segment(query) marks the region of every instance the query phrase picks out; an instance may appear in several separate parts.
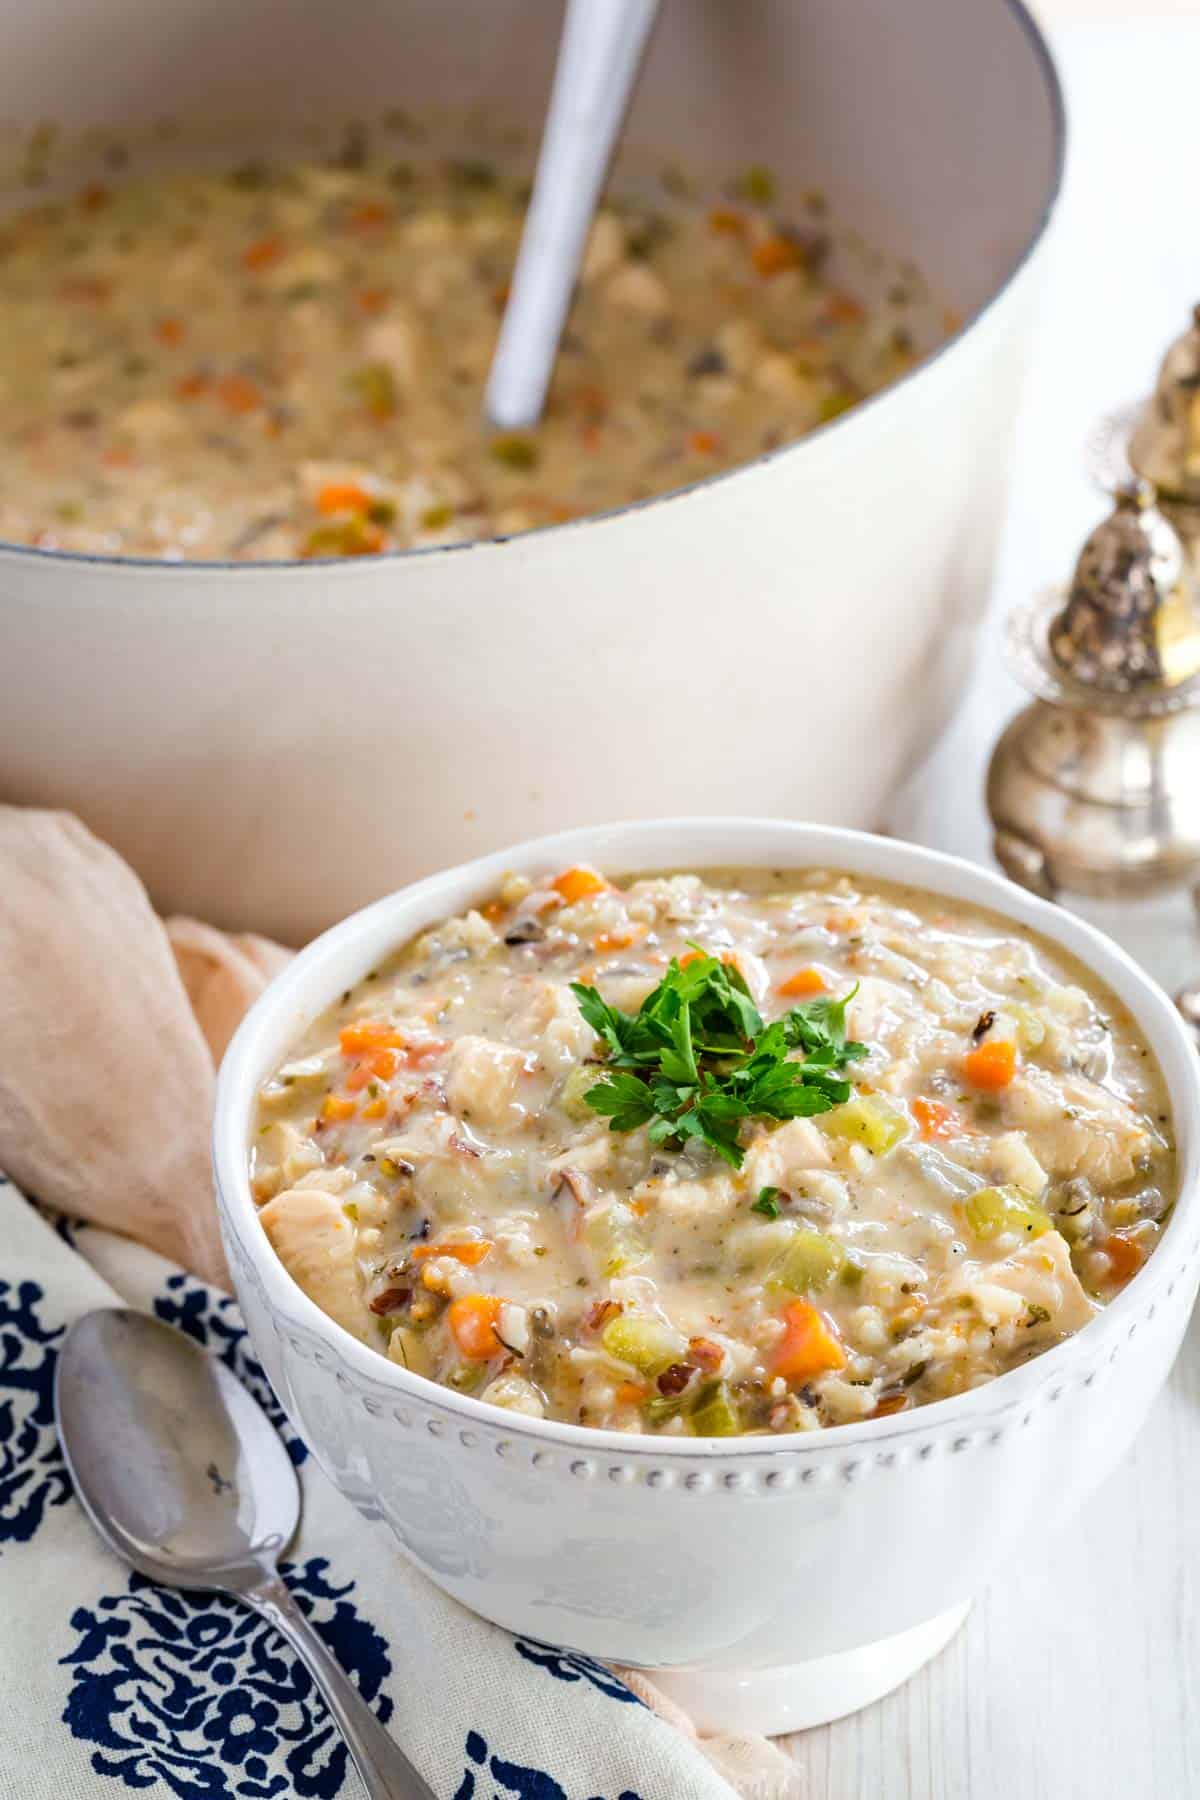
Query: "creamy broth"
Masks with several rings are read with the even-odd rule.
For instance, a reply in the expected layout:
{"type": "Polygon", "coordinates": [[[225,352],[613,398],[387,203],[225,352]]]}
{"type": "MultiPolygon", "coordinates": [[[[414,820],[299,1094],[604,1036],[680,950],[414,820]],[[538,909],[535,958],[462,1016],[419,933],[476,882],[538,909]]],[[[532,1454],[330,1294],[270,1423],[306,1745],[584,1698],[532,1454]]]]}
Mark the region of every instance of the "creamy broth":
{"type": "MultiPolygon", "coordinates": [[[[1161,1077],[1133,1020],[1083,969],[1018,927],[941,898],[827,872],[678,874],[613,884],[586,868],[537,884],[513,876],[489,904],[422,934],[319,1019],[260,1092],[251,1174],[265,1230],[293,1277],[345,1328],[414,1371],[521,1412],[632,1431],[706,1435],[807,1430],[909,1409],[986,1382],[1080,1329],[1135,1273],[1155,1246],[1175,1195],[1172,1131],[1161,1077]],[[669,1107],[658,1124],[596,1111],[596,1088],[617,1079],[618,1053],[597,1033],[590,989],[627,1022],[689,978],[704,998],[688,1001],[693,1047],[714,1031],[727,993],[764,1066],[770,1020],[802,1034],[772,1066],[772,1081],[815,1084],[773,1117],[751,1110],[705,1138],[669,1107]]],[[[710,1091],[738,1091],[741,1043],[706,1063],[710,1091]]],[[[639,1087],[668,1068],[626,1070],[636,1115],[639,1087]]]]}
{"type": "Polygon", "coordinates": [[[54,549],[181,559],[263,560],[356,555],[505,535],[578,517],[689,484],[795,439],[895,379],[937,338],[916,272],[884,274],[870,303],[832,274],[831,236],[819,197],[782,218],[766,171],[744,175],[721,204],[609,202],[596,220],[544,422],[533,433],[491,434],[482,425],[483,389],[522,224],[525,191],[485,162],[243,165],[229,173],[162,174],[25,210],[0,228],[0,538],[54,549]]]}

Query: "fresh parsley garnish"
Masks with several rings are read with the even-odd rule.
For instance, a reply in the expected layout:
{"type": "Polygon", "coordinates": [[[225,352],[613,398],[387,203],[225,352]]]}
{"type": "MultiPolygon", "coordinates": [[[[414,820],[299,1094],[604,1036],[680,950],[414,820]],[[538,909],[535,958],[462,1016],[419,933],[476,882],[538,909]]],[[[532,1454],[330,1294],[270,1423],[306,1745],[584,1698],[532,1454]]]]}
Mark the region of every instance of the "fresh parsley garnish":
{"type": "Polygon", "coordinates": [[[780,1120],[820,1114],[849,1099],[851,1090],[842,1066],[866,1055],[866,1046],[846,1037],[845,1007],[853,992],[838,1000],[823,996],[798,1006],[767,1026],[738,970],[693,945],[694,954],[683,963],[673,959],[664,978],[633,1015],[608,1005],[594,986],[572,983],[582,1014],[608,1052],[609,1072],[583,1096],[589,1107],[608,1118],[613,1132],[648,1126],[651,1141],[659,1144],[701,1139],[734,1168],[744,1157],[738,1139],[741,1120],[758,1117],[780,1120]]]}
{"type": "Polygon", "coordinates": [[[780,1209],[778,1201],[779,1188],[771,1186],[765,1186],[760,1189],[758,1197],[752,1204],[750,1210],[772,1220],[777,1219],[780,1215],[780,1209]]]}

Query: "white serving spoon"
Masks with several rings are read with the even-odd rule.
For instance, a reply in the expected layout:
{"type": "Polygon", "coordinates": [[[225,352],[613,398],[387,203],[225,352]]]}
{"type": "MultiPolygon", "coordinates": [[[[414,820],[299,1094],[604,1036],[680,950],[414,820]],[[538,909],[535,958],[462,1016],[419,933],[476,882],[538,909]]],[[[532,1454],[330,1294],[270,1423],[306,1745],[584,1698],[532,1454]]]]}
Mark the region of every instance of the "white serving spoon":
{"type": "Polygon", "coordinates": [[[569,0],[534,185],[484,403],[489,422],[503,429],[527,428],[540,418],[591,222],[658,8],[658,0],[569,0]]]}

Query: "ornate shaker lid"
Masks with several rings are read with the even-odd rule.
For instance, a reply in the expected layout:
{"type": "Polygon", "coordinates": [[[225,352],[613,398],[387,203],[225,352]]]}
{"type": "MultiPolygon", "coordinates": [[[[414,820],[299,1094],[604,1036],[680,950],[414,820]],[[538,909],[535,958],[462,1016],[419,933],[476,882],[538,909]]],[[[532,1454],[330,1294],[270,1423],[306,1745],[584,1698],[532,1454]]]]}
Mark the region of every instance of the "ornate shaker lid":
{"type": "Polygon", "coordinates": [[[1154,490],[1146,481],[1133,481],[1118,488],[1113,511],[1086,539],[1066,595],[1058,588],[1013,616],[1009,641],[1019,679],[1041,697],[1060,705],[1137,717],[1159,715],[1200,703],[1200,597],[1177,534],[1155,503],[1154,490]]]}
{"type": "Polygon", "coordinates": [[[1162,362],[1154,395],[1145,407],[1127,450],[1136,473],[1153,483],[1165,500],[1181,500],[1200,503],[1200,304],[1194,309],[1192,325],[1170,346],[1162,362]]]}

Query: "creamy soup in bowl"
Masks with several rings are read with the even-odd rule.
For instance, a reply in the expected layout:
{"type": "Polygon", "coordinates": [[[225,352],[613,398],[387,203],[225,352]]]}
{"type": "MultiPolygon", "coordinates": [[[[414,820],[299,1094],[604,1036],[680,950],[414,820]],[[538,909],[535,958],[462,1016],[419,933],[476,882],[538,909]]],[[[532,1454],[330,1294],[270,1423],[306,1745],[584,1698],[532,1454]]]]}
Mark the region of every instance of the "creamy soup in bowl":
{"type": "Polygon", "coordinates": [[[1195,1297],[1200,1246],[1196,1186],[1200,1091],[1195,1050],[1167,996],[1087,924],[976,867],[894,841],[783,821],[700,818],[582,829],[508,850],[421,881],[348,919],[304,950],[254,1007],[226,1054],[218,1079],[214,1156],[222,1231],[252,1343],[296,1429],[334,1481],[439,1586],[499,1625],[594,1656],[656,1668],[671,1693],[714,1729],[793,1729],[875,1700],[937,1651],[960,1625],[972,1595],[1076,1509],[1131,1442],[1171,1367],[1195,1297]]]}
{"type": "Polygon", "coordinates": [[[1038,934],[971,905],[830,867],[674,869],[630,879],[583,862],[500,878],[474,905],[433,922],[371,967],[279,1057],[259,1085],[248,1167],[261,1224],[287,1271],[333,1321],[401,1368],[519,1415],[658,1437],[781,1437],[897,1415],[984,1385],[1062,1343],[1103,1311],[1154,1254],[1177,1194],[1174,1125],[1163,1079],[1138,1024],[1097,977],[1038,934]]]}

